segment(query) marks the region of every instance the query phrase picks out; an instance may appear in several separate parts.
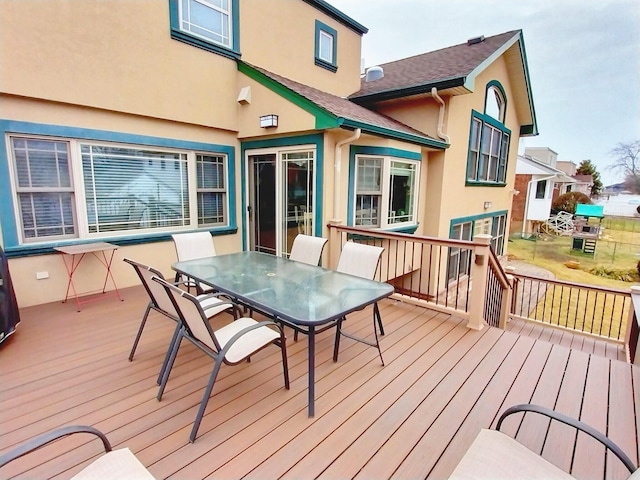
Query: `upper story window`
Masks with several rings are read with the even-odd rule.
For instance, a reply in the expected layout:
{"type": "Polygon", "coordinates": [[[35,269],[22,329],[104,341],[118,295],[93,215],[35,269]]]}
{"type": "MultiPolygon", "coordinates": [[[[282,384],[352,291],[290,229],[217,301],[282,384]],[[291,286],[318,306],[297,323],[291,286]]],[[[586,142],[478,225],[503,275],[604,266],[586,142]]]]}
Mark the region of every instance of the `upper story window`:
{"type": "Polygon", "coordinates": [[[538,199],[544,199],[546,195],[547,181],[548,180],[539,180],[541,181],[536,182],[536,191],[535,198],[538,199]]]}
{"type": "Polygon", "coordinates": [[[354,224],[359,226],[376,227],[398,226],[416,224],[417,208],[417,182],[419,170],[419,162],[406,160],[390,157],[385,157],[358,155],[356,159],[355,172],[355,213],[354,224]]]}
{"type": "Polygon", "coordinates": [[[334,72],[337,71],[337,31],[325,24],[317,20],[316,19],[315,28],[315,64],[334,72]]]}
{"type": "Polygon", "coordinates": [[[487,87],[485,101],[485,112],[482,114],[472,110],[471,126],[466,178],[468,184],[505,184],[507,164],[510,140],[510,130],[506,128],[504,122],[506,107],[506,100],[503,89],[498,82],[490,82],[487,87]]]}
{"type": "Polygon", "coordinates": [[[239,58],[238,21],[238,0],[169,0],[170,9],[171,37],[197,47],[232,58],[239,58]]]}
{"type": "Polygon", "coordinates": [[[22,244],[73,238],[96,238],[143,232],[149,233],[208,226],[226,226],[228,222],[227,178],[228,156],[193,151],[156,149],[143,146],[106,144],[68,138],[59,139],[15,136],[10,138],[13,161],[13,187],[18,200],[17,225],[22,244]]]}

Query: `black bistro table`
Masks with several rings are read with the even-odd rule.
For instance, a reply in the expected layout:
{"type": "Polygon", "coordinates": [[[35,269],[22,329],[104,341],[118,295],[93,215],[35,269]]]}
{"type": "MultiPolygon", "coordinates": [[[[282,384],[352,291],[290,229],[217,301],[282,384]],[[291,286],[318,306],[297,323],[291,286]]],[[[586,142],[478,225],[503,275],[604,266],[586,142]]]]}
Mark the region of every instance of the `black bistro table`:
{"type": "Polygon", "coordinates": [[[171,266],[175,271],[207,285],[272,318],[308,336],[308,415],[314,417],[315,383],[315,334],[328,328],[332,328],[337,320],[346,315],[391,295],[394,290],[392,285],[294,261],[264,253],[249,251],[178,262],[171,266]]]}

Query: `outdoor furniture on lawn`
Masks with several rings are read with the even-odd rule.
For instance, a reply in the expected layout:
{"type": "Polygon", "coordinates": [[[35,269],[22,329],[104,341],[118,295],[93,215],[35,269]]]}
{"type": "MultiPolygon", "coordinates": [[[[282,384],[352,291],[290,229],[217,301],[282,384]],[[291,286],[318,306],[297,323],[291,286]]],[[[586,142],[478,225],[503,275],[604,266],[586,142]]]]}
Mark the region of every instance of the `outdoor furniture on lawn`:
{"type": "Polygon", "coordinates": [[[306,235],[302,234],[298,234],[294,239],[289,259],[295,261],[306,263],[310,265],[319,265],[323,250],[328,240],[325,238],[306,235]]]}
{"type": "MultiPolygon", "coordinates": [[[[106,453],[90,464],[73,477],[72,480],[154,480],[154,478],[144,466],[128,448],[113,450],[106,436],[100,431],[92,427],[79,425],[63,427],[41,435],[29,441],[0,456],[0,468],[17,459],[64,437],[78,433],[89,433],[97,436],[102,442],[106,453]]],[[[52,477],[54,472],[48,472],[52,477]]]]}
{"type": "Polygon", "coordinates": [[[81,309],[81,304],[86,303],[100,299],[105,297],[98,297],[84,300],[80,300],[80,295],[76,289],[74,280],[74,276],[78,268],[87,254],[91,254],[105,267],[106,271],[103,287],[101,293],[106,294],[106,288],[109,278],[114,286],[114,291],[107,294],[111,296],[115,296],[122,301],[119,291],[111,271],[111,267],[114,255],[118,246],[110,243],[102,242],[93,242],[95,243],[78,244],[54,247],[55,250],[61,253],[61,257],[68,275],[68,280],[64,303],[69,299],[70,289],[75,300],[78,313],[81,309]],[[106,252],[111,252],[108,256],[106,252]]]}
{"type": "MultiPolygon", "coordinates": [[[[180,327],[178,316],[173,304],[164,291],[163,287],[152,281],[153,276],[164,280],[162,273],[150,266],[125,258],[124,261],[132,266],[140,279],[143,286],[149,297],[149,302],[143,316],[129,356],[129,361],[132,361],[138,344],[147,320],[149,313],[153,310],[176,322],[176,327],[156,383],[160,383],[167,364],[171,347],[177,338],[180,327]]],[[[233,315],[234,319],[238,317],[239,310],[232,302],[218,299],[219,294],[204,294],[196,297],[202,308],[205,315],[209,319],[225,311],[233,315]]]]}
{"type": "MultiPolygon", "coordinates": [[[[216,254],[213,238],[210,233],[206,231],[194,232],[179,234],[173,234],[172,237],[176,251],[178,261],[182,261],[215,256],[216,254]]],[[[188,289],[195,288],[198,294],[201,294],[212,290],[210,288],[192,281],[188,277],[183,280],[188,283],[186,284],[188,289]]],[[[175,282],[180,281],[180,274],[176,274],[175,278],[175,282]]]]}
{"type": "MultiPolygon", "coordinates": [[[[384,248],[349,241],[344,244],[337,266],[336,271],[341,272],[360,277],[373,280],[384,248]]],[[[343,336],[370,346],[377,348],[382,364],[384,366],[384,361],[380,347],[378,337],[377,326],[379,327],[381,335],[385,335],[377,302],[373,303],[373,322],[375,342],[371,342],[367,340],[342,331],[342,323],[347,319],[344,317],[340,318],[337,323],[333,360],[338,361],[340,337],[343,336]]]]}
{"type": "Polygon", "coordinates": [[[174,270],[208,285],[269,316],[275,321],[308,335],[308,385],[309,391],[308,412],[310,417],[314,417],[315,373],[315,334],[335,327],[338,320],[348,314],[389,296],[393,293],[393,287],[388,284],[367,279],[259,252],[252,251],[217,256],[203,259],[180,262],[173,265],[174,270]]]}
{"type": "MultiPolygon", "coordinates": [[[[500,432],[501,425],[506,417],[519,412],[532,412],[540,414],[575,428],[579,431],[585,433],[601,443],[617,457],[633,475],[627,478],[640,479],[640,471],[620,448],[606,436],[583,422],[541,406],[528,404],[520,404],[507,409],[500,417],[495,430],[482,429],[453,472],[450,479],[462,480],[491,479],[491,480],[520,478],[533,479],[570,479],[575,478],[527,448],[514,439],[500,432]]],[[[604,477],[604,473],[599,477],[604,477]]]]}
{"type": "Polygon", "coordinates": [[[281,349],[285,389],[289,390],[289,379],[286,350],[286,340],[282,326],[270,321],[258,322],[249,317],[239,318],[217,330],[213,330],[201,305],[197,298],[160,278],[154,276],[153,280],[165,289],[167,297],[172,301],[180,320],[180,328],[177,339],[173,342],[169,361],[164,372],[157,398],[161,399],[182,340],[184,337],[214,360],[214,366],[189,438],[191,443],[195,442],[196,435],[222,363],[229,365],[237,365],[272,343],[281,349]]]}

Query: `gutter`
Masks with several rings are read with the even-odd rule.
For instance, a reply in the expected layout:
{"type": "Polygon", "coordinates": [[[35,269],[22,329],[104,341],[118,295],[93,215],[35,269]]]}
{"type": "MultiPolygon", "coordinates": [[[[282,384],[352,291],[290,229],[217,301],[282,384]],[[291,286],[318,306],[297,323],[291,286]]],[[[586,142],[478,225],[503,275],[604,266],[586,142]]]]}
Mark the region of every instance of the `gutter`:
{"type": "Polygon", "coordinates": [[[450,144],[450,137],[443,132],[444,119],[444,115],[446,107],[444,100],[439,96],[436,87],[432,87],[431,91],[432,97],[436,99],[440,104],[439,119],[437,129],[437,135],[442,139],[448,143],[446,144],[450,144]]]}
{"type": "Polygon", "coordinates": [[[352,136],[336,143],[334,155],[334,195],[333,218],[332,223],[340,223],[339,217],[340,213],[340,193],[341,187],[340,183],[341,175],[341,152],[342,147],[359,139],[361,135],[362,130],[358,127],[352,136]]]}

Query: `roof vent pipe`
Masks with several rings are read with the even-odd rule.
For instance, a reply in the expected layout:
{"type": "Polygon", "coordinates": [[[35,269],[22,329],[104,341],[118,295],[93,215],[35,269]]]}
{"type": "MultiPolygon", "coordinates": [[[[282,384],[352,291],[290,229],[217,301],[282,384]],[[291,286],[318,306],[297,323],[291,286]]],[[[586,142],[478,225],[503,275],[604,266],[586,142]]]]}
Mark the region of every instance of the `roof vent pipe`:
{"type": "Polygon", "coordinates": [[[450,137],[443,132],[444,118],[445,109],[446,105],[444,101],[438,94],[436,87],[432,87],[431,93],[433,98],[434,98],[441,104],[439,114],[439,118],[438,122],[437,131],[438,136],[449,144],[450,144],[450,137]]]}
{"type": "Polygon", "coordinates": [[[474,45],[482,42],[486,39],[485,38],[482,34],[481,36],[476,37],[469,39],[468,38],[467,45],[474,45]]]}
{"type": "Polygon", "coordinates": [[[384,77],[384,71],[382,67],[378,66],[372,66],[367,69],[365,75],[365,82],[371,82],[377,80],[378,80],[384,77]]]}

